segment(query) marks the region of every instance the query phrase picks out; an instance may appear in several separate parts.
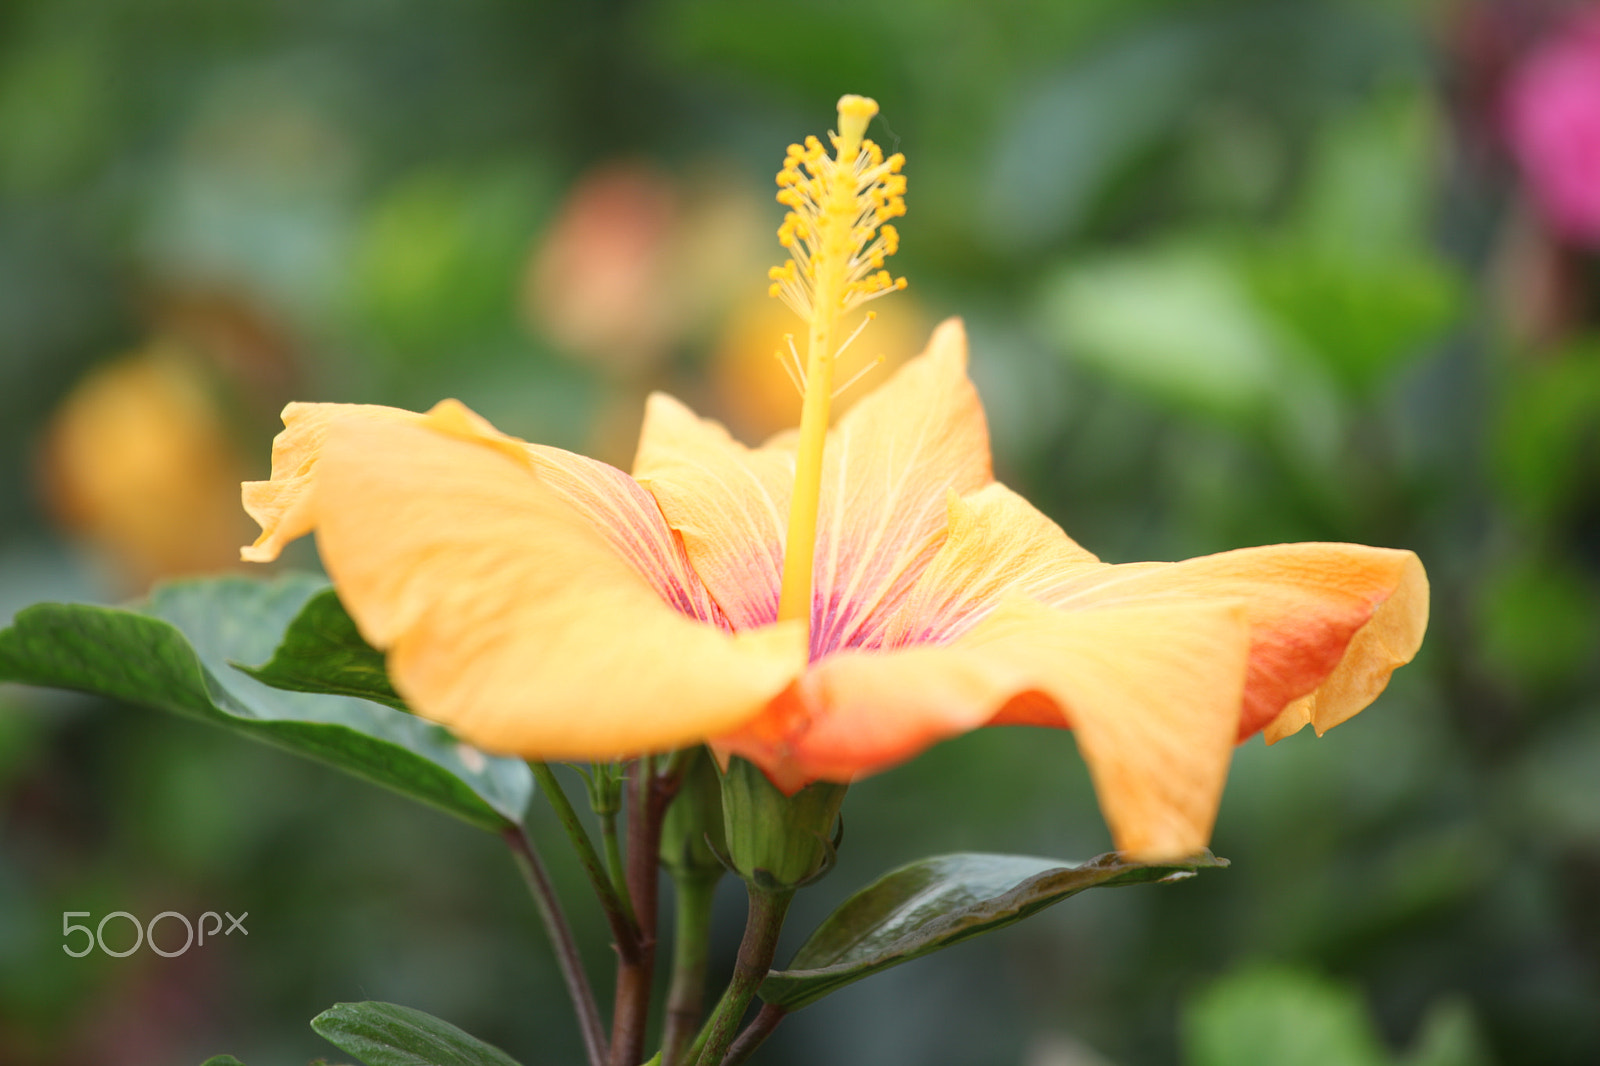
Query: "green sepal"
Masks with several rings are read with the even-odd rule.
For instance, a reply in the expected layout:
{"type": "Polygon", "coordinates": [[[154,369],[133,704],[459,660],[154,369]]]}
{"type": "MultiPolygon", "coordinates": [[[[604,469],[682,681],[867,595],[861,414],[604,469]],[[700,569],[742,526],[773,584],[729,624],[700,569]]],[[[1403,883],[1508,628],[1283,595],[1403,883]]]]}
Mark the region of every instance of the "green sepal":
{"type": "Polygon", "coordinates": [[[346,1053],[357,1056],[367,1066],[520,1066],[516,1061],[502,1051],[425,1012],[393,1004],[371,1001],[337,1004],[311,1020],[313,1030],[346,1053]]]}
{"type": "Polygon", "coordinates": [[[1183,879],[1200,869],[1228,865],[1207,851],[1184,861],[1160,863],[1127,862],[1113,852],[1077,866],[1051,859],[975,853],[961,853],[927,858],[896,869],[850,897],[817,928],[797,952],[788,969],[770,973],[758,993],[764,1001],[793,1012],[856,980],[1014,923],[1087,888],[1183,879]]]}
{"type": "Polygon", "coordinates": [[[761,769],[741,758],[734,756],[720,778],[727,860],[732,870],[758,891],[779,894],[818,880],[832,869],[838,857],[833,841],[838,835],[839,810],[849,786],[822,781],[815,782],[788,796],[771,783],[761,769]]]}

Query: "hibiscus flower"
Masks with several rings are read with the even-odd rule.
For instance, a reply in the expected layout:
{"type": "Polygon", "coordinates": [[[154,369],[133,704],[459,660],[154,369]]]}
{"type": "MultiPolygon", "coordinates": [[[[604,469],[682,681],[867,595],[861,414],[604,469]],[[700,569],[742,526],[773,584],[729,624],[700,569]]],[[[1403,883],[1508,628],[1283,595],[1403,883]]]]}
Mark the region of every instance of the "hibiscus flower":
{"type": "Polygon", "coordinates": [[[901,164],[861,136],[877,105],[846,96],[831,159],[816,140],[791,147],[778,198],[792,209],[779,238],[795,257],[774,272],[774,290],[809,323],[807,362],[793,368],[805,394],[800,429],[750,449],[665,394],[650,397],[632,475],[573,453],[509,438],[453,400],[422,414],[366,405],[290,404],[274,448],[272,480],[245,484],[244,505],[264,531],[243,557],[268,562],[292,539],[312,531],[341,599],[412,708],[485,750],[539,759],[611,759],[699,744],[751,760],[787,792],[814,780],[844,781],[900,763],[931,744],[985,725],[1020,724],[1073,729],[1118,849],[1143,861],[1187,857],[1207,843],[1234,744],[1264,731],[1270,742],[1310,724],[1320,733],[1365,708],[1419,646],[1427,620],[1427,579],[1414,553],[1348,544],[1297,544],[1247,549],[1175,563],[1104,564],[992,475],[988,436],[959,320],[944,322],[920,354],[828,428],[840,316],[904,285],[880,269],[899,239],[885,221],[903,212],[901,164]]]}

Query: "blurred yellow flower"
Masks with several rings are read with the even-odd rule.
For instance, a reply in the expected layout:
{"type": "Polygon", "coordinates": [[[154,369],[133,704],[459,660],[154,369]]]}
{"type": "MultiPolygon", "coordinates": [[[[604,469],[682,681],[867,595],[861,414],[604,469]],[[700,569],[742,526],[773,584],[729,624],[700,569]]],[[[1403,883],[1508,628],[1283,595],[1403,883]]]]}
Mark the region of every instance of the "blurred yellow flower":
{"type": "Polygon", "coordinates": [[[751,450],[663,393],[650,397],[632,476],[591,459],[507,437],[453,400],[425,414],[351,405],[291,404],[274,450],[272,480],[244,485],[244,505],[264,530],[244,558],[270,561],[289,540],[313,530],[332,580],[367,640],[386,651],[393,683],[415,709],[485,749],[539,758],[613,758],[704,742],[751,759],[787,790],[818,778],[842,781],[901,762],[934,742],[984,725],[1016,723],[1074,728],[1118,848],[1143,860],[1188,856],[1207,842],[1234,743],[1265,730],[1272,739],[1311,723],[1321,732],[1365,708],[1419,645],[1427,617],[1427,578],[1413,553],[1352,545],[1306,544],[1249,549],[1177,563],[1104,564],[992,476],[985,416],[966,371],[966,338],[958,320],[940,325],[927,348],[828,428],[834,364],[849,340],[838,321],[851,307],[904,286],[882,267],[898,241],[887,221],[904,211],[902,166],[862,137],[876,104],[846,96],[831,158],[814,138],[789,150],[779,198],[792,209],[779,235],[793,258],[773,271],[774,290],[808,323],[804,363],[789,349],[804,398],[800,429],[751,450]]]}
{"type": "Polygon", "coordinates": [[[227,500],[242,471],[199,366],[175,347],[157,344],[96,369],[80,381],[55,412],[45,432],[42,451],[42,488],[50,512],[64,528],[82,537],[106,557],[119,582],[130,589],[142,589],[157,577],[219,568],[232,562],[238,537],[249,528],[227,500]]]}

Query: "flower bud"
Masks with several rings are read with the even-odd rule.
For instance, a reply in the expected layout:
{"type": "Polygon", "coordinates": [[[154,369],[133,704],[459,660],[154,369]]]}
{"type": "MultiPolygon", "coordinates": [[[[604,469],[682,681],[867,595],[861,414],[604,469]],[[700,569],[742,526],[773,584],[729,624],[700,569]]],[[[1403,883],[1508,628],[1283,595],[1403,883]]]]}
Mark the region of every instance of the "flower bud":
{"type": "Polygon", "coordinates": [[[824,875],[836,861],[838,813],[848,785],[816,781],[788,797],[772,784],[759,768],[735,756],[722,776],[721,787],[728,858],[735,871],[755,889],[768,892],[787,892],[824,875]]]}

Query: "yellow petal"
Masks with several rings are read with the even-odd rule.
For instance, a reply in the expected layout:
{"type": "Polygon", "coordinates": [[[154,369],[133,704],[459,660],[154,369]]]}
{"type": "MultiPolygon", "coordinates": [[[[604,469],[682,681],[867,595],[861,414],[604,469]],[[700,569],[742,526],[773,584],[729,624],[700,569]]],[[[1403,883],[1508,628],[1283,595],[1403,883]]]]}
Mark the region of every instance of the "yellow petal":
{"type": "Polygon", "coordinates": [[[843,647],[860,646],[866,635],[880,629],[902,605],[919,575],[940,550],[948,522],[947,497],[975,492],[992,480],[987,426],[977,394],[966,374],[967,348],[963,325],[951,318],[936,329],[925,352],[907,363],[892,378],[853,407],[830,433],[825,452],[814,573],[812,644],[814,658],[843,647]]]}
{"type": "Polygon", "coordinates": [[[1070,539],[1060,527],[1007,487],[995,481],[967,497],[948,496],[948,533],[936,556],[922,572],[902,608],[884,624],[882,642],[869,637],[863,644],[891,647],[928,643],[945,644],[970,628],[1010,594],[1037,597],[1087,569],[1100,569],[1097,558],[1070,539]]]}
{"type": "Polygon", "coordinates": [[[1168,859],[1193,854],[1208,840],[1234,744],[1249,641],[1242,605],[1205,601],[1065,612],[1013,597],[948,647],[925,646],[886,652],[844,651],[817,662],[802,682],[741,731],[719,740],[719,748],[751,758],[786,788],[817,778],[846,780],[902,761],[941,739],[987,724],[1011,720],[1073,727],[1118,849],[1140,859],[1168,859]]]}
{"type": "MultiPolygon", "coordinates": [[[[1427,620],[1427,580],[1420,563],[1412,552],[1346,544],[1306,543],[1244,549],[1173,563],[1126,564],[1084,571],[1040,598],[1065,610],[1193,598],[1234,600],[1246,604],[1253,639],[1239,739],[1261,731],[1301,698],[1318,692],[1320,730],[1353,716],[1381,692],[1394,668],[1410,659],[1420,645],[1427,620]]],[[[1283,719],[1275,735],[1287,735],[1296,716],[1310,722],[1309,705],[1283,719]]]]}
{"type": "Polygon", "coordinates": [[[1269,745],[1311,723],[1319,736],[1366,708],[1383,692],[1393,671],[1411,660],[1420,645],[1429,614],[1429,583],[1420,561],[1411,555],[1392,594],[1378,606],[1370,621],[1356,633],[1335,670],[1311,693],[1290,704],[1263,731],[1269,745]]]}
{"type": "Polygon", "coordinates": [[[805,656],[798,627],[778,627],[732,636],[671,609],[641,573],[537,472],[537,460],[524,448],[506,448],[503,439],[476,436],[455,410],[416,424],[390,419],[333,419],[324,437],[312,506],[322,557],[344,602],[369,642],[388,651],[390,677],[414,708],[484,749],[540,758],[609,758],[688,744],[736,726],[755,714],[803,668],[805,656]]]}
{"type": "MultiPolygon", "coordinates": [[[[966,376],[966,339],[960,320],[951,319],[937,328],[926,351],[853,407],[829,434],[825,453],[815,560],[812,629],[813,656],[862,642],[885,627],[943,541],[947,522],[947,493],[971,493],[992,481],[986,422],[975,390],[966,376]]],[[[769,623],[776,615],[794,467],[792,434],[780,434],[758,450],[743,447],[715,422],[699,419],[676,401],[658,393],[649,403],[633,474],[657,499],[670,524],[682,535],[693,566],[736,628],[769,623]]]]}
{"type": "Polygon", "coordinates": [[[680,537],[668,526],[653,496],[629,475],[603,462],[553,447],[523,444],[541,481],[581,514],[609,545],[651,583],[661,598],[682,613],[727,628],[727,620],[692,567],[680,537]]]}
{"type": "Polygon", "coordinates": [[[674,398],[657,392],[649,398],[634,468],[635,478],[652,493],[669,523],[681,536],[694,568],[735,629],[742,630],[769,624],[776,618],[788,510],[794,472],[793,449],[775,445],[753,450],[735,441],[719,423],[698,418],[674,398]]]}
{"type": "Polygon", "coordinates": [[[274,440],[272,480],[243,484],[244,509],[264,527],[256,543],[240,552],[245,561],[267,562],[277,557],[284,545],[311,531],[314,519],[312,490],[329,426],[336,421],[432,425],[435,430],[498,449],[515,461],[530,464],[547,486],[556,492],[649,581],[663,598],[685,614],[721,625],[727,622],[693,571],[680,540],[666,524],[653,497],[625,473],[602,462],[556,448],[531,444],[499,432],[486,420],[455,400],[444,400],[425,415],[389,407],[365,405],[291,403],[282,414],[286,429],[274,440]]]}
{"type": "Polygon", "coordinates": [[[285,428],[273,442],[271,480],[242,484],[243,509],[263,528],[255,543],[241,550],[242,560],[262,563],[275,560],[285,545],[310,532],[314,523],[312,493],[318,464],[330,425],[337,420],[416,423],[424,416],[409,411],[374,405],[288,403],[281,415],[285,428]]]}

